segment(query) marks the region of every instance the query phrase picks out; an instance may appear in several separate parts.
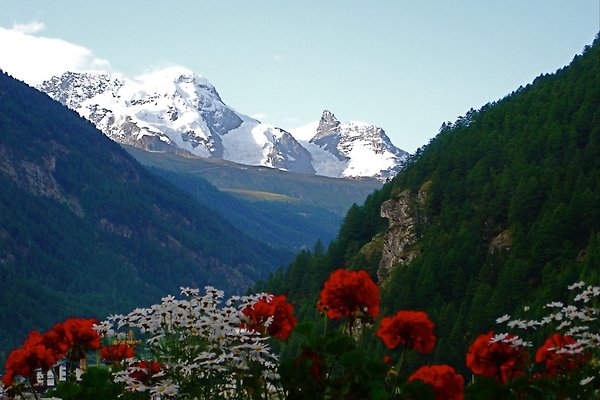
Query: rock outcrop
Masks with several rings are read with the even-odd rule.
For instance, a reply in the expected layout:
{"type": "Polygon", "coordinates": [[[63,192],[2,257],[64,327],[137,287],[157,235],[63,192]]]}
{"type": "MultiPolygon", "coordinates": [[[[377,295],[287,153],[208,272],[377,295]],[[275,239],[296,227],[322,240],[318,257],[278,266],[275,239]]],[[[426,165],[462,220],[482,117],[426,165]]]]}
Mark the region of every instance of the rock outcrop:
{"type": "Polygon", "coordinates": [[[429,184],[425,183],[416,195],[412,194],[409,190],[405,190],[393,198],[384,202],[381,208],[381,216],[389,220],[389,225],[388,229],[384,234],[382,254],[378,270],[378,277],[379,283],[384,285],[391,275],[394,269],[402,265],[406,265],[416,257],[419,253],[415,245],[417,241],[416,227],[418,211],[423,205],[427,195],[427,191],[429,184]]]}
{"type": "Polygon", "coordinates": [[[510,250],[512,243],[512,238],[510,230],[506,230],[501,232],[495,237],[491,240],[488,246],[488,253],[491,254],[501,250],[510,250]]]}

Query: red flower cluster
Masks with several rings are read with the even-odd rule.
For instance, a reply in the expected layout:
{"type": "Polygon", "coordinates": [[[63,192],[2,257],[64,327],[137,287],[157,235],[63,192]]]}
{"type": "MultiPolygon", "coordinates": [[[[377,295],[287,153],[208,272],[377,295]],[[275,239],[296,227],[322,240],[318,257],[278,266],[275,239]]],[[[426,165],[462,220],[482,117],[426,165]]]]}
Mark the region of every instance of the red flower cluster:
{"type": "Polygon", "coordinates": [[[150,379],[154,375],[158,373],[162,370],[163,366],[156,361],[139,361],[133,366],[134,370],[128,374],[131,378],[141,382],[144,382],[150,379]]]}
{"type": "MultiPolygon", "coordinates": [[[[489,343],[495,334],[491,331],[486,334],[480,335],[471,345],[468,350],[466,357],[466,365],[474,374],[497,379],[504,383],[524,374],[525,364],[528,357],[527,352],[521,348],[511,347],[509,344],[502,342],[489,343]]],[[[511,338],[510,334],[507,339],[511,338]]]]}
{"type": "Polygon", "coordinates": [[[69,349],[66,355],[72,361],[77,361],[85,357],[85,353],[89,350],[95,350],[101,348],[101,336],[93,329],[93,325],[98,324],[98,320],[94,319],[74,318],[70,318],[61,324],[57,324],[52,328],[59,335],[63,337],[63,341],[69,349]]]}
{"type": "Polygon", "coordinates": [[[123,343],[121,344],[103,347],[100,353],[100,357],[106,365],[118,364],[125,359],[134,357],[134,348],[123,343]]]}
{"type": "Polygon", "coordinates": [[[329,279],[325,282],[324,287],[320,294],[320,300],[317,306],[319,310],[326,312],[329,318],[335,318],[337,319],[348,316],[352,319],[366,316],[375,317],[379,316],[379,289],[365,270],[355,271],[350,271],[343,269],[339,269],[332,273],[329,279]]]}
{"type": "Polygon", "coordinates": [[[269,298],[263,297],[251,307],[247,307],[241,311],[246,316],[250,318],[250,322],[244,328],[255,330],[263,333],[268,332],[271,336],[286,340],[289,336],[293,328],[297,326],[297,322],[293,314],[294,310],[293,306],[286,302],[286,295],[282,295],[269,298]],[[270,317],[272,318],[267,327],[266,324],[270,317]]]}
{"type": "Polygon", "coordinates": [[[100,347],[101,341],[101,337],[93,328],[94,324],[98,324],[98,320],[94,319],[75,318],[71,318],[66,320],[63,324],[66,342],[70,346],[77,346],[86,347],[92,349],[96,349],[100,347]]]}
{"type": "Polygon", "coordinates": [[[436,400],[462,400],[464,395],[464,378],[451,367],[447,365],[432,365],[430,366],[424,366],[419,369],[409,377],[408,381],[420,380],[432,386],[434,390],[436,400]]]}
{"type": "Polygon", "coordinates": [[[422,353],[428,353],[432,351],[435,345],[434,325],[425,312],[419,311],[398,311],[395,315],[382,318],[380,324],[377,334],[384,342],[388,348],[393,349],[402,344],[412,349],[415,349],[422,353]]]}
{"type": "Polygon", "coordinates": [[[571,336],[564,336],[558,333],[554,333],[551,337],[547,339],[543,345],[537,350],[535,360],[539,363],[544,363],[546,370],[545,375],[551,377],[559,375],[564,375],[580,366],[586,362],[584,354],[579,354],[557,353],[557,350],[563,349],[570,345],[577,343],[571,336]]]}
{"type": "Polygon", "coordinates": [[[100,335],[90,327],[98,321],[94,319],[87,319],[71,318],[62,323],[56,324],[51,330],[43,334],[36,331],[31,332],[21,348],[12,351],[9,355],[5,365],[5,374],[2,380],[4,385],[8,387],[13,384],[14,378],[18,375],[28,379],[33,383],[35,382],[35,370],[40,369],[47,371],[62,358],[66,356],[77,361],[84,357],[85,351],[100,348],[100,335]]]}
{"type": "Polygon", "coordinates": [[[19,375],[28,379],[34,384],[36,380],[35,370],[40,369],[46,371],[50,369],[58,360],[64,356],[64,352],[56,352],[53,347],[63,348],[60,344],[54,345],[49,337],[36,331],[32,331],[21,348],[12,351],[9,355],[5,365],[6,374],[4,375],[2,380],[4,385],[8,387],[14,382],[14,378],[19,375]]]}

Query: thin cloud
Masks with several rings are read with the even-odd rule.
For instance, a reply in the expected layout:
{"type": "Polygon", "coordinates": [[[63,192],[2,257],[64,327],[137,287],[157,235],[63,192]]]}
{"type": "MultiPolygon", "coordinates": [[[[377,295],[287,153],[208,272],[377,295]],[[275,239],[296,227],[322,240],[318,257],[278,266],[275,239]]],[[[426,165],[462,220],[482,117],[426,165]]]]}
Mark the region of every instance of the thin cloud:
{"type": "Polygon", "coordinates": [[[41,22],[33,22],[25,24],[20,24],[14,23],[11,29],[11,30],[25,34],[34,34],[43,31],[45,28],[45,24],[41,22]]]}
{"type": "Polygon", "coordinates": [[[67,71],[78,72],[87,72],[91,71],[104,72],[112,72],[112,67],[108,61],[95,56],[92,51],[84,47],[59,39],[37,36],[33,36],[30,32],[38,32],[44,28],[44,24],[37,22],[30,24],[15,25],[10,29],[0,27],[0,69],[16,78],[34,86],[53,76],[58,76],[67,71]]]}
{"type": "Polygon", "coordinates": [[[289,130],[293,137],[297,140],[309,141],[311,139],[316,135],[319,122],[315,121],[289,130]]]}
{"type": "Polygon", "coordinates": [[[303,122],[303,120],[297,117],[293,116],[289,116],[284,118],[283,119],[284,123],[289,124],[299,124],[303,122]]]}
{"type": "Polygon", "coordinates": [[[261,121],[267,119],[268,117],[269,116],[265,113],[257,113],[249,116],[252,118],[261,121]]]}

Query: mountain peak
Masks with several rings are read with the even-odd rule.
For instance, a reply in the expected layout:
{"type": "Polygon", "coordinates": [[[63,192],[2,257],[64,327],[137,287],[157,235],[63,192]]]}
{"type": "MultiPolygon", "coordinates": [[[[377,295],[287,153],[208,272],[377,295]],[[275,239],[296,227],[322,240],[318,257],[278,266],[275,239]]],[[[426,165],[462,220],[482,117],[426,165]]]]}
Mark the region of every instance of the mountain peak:
{"type": "Polygon", "coordinates": [[[339,133],[340,123],[337,119],[333,113],[328,110],[324,110],[321,117],[317,130],[317,133],[313,139],[314,140],[318,140],[323,138],[329,136],[339,133]]]}
{"type": "Polygon", "coordinates": [[[216,89],[208,80],[197,73],[187,68],[179,66],[172,66],[135,77],[133,80],[142,92],[168,93],[171,94],[178,91],[188,92],[187,96],[195,97],[202,92],[212,97],[218,102],[223,103],[216,89]]]}
{"type": "Polygon", "coordinates": [[[293,135],[238,113],[223,102],[214,86],[202,76],[187,68],[174,66],[132,78],[110,74],[84,74],[70,73],[44,81],[39,88],[92,122],[110,138],[120,143],[154,151],[188,152],[199,157],[221,158],[241,164],[258,165],[303,173],[339,177],[369,177],[384,178],[397,171],[402,153],[391,144],[381,129],[368,124],[340,122],[330,110],[324,110],[319,122],[314,124],[312,134],[307,134],[304,144],[299,143],[293,135]]]}
{"type": "Polygon", "coordinates": [[[118,75],[113,76],[107,73],[75,72],[68,71],[59,76],[55,76],[39,85],[39,89],[68,107],[74,109],[80,108],[85,100],[96,95],[109,91],[116,91],[124,84],[118,75]]]}
{"type": "Polygon", "coordinates": [[[171,83],[184,82],[198,82],[203,84],[209,82],[207,80],[197,73],[185,67],[177,66],[173,66],[137,76],[135,80],[146,83],[157,82],[171,83]]]}
{"type": "Polygon", "coordinates": [[[339,122],[335,116],[332,112],[328,110],[324,110],[321,117],[321,121],[334,121],[339,122]]]}
{"type": "MultiPolygon", "coordinates": [[[[368,176],[383,180],[393,177],[400,169],[404,160],[408,154],[404,151],[395,147],[382,129],[376,126],[361,121],[340,122],[330,110],[324,110],[315,133],[307,147],[313,156],[315,169],[318,174],[329,176],[354,177],[368,176]]],[[[303,131],[302,135],[308,136],[303,131]]]]}

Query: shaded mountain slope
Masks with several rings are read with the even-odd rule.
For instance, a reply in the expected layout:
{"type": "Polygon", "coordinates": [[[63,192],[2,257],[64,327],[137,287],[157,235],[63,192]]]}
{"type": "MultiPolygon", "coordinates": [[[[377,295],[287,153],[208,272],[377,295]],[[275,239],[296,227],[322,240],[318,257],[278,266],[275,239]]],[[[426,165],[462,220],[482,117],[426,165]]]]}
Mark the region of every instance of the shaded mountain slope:
{"type": "Polygon", "coordinates": [[[230,224],[186,194],[146,170],[119,146],[77,115],[44,94],[4,74],[0,74],[0,236],[0,307],[5,317],[0,324],[1,352],[7,350],[31,329],[47,329],[50,324],[69,315],[104,315],[147,304],[165,294],[176,292],[180,286],[202,286],[212,284],[230,292],[243,290],[289,258],[288,254],[265,245],[239,232],[230,224]]]}
{"type": "Polygon", "coordinates": [[[321,240],[327,243],[335,237],[341,224],[343,217],[322,208],[301,203],[290,197],[269,192],[262,192],[239,190],[222,192],[198,175],[160,169],[153,167],[149,167],[150,171],[162,177],[176,186],[191,194],[207,207],[215,210],[239,230],[263,242],[295,252],[305,248],[309,248],[317,240],[321,240]],[[247,194],[246,198],[238,197],[247,194]]]}
{"type": "Polygon", "coordinates": [[[192,157],[184,157],[170,153],[147,152],[136,148],[126,147],[127,151],[145,166],[181,174],[200,177],[208,181],[220,190],[233,192],[237,190],[241,190],[279,194],[308,205],[322,208],[343,217],[353,203],[363,201],[366,196],[383,185],[379,182],[371,178],[355,179],[343,179],[305,174],[292,173],[271,168],[242,165],[223,160],[192,157]]]}
{"type": "Polygon", "coordinates": [[[310,247],[318,239],[327,243],[337,235],[343,216],[353,203],[362,203],[368,194],[382,185],[373,179],[356,180],[328,178],[314,175],[300,174],[261,167],[245,166],[221,160],[192,157],[185,157],[171,153],[150,152],[127,146],[126,150],[153,172],[193,195],[208,207],[213,208],[240,230],[262,241],[294,250],[310,247]]]}

